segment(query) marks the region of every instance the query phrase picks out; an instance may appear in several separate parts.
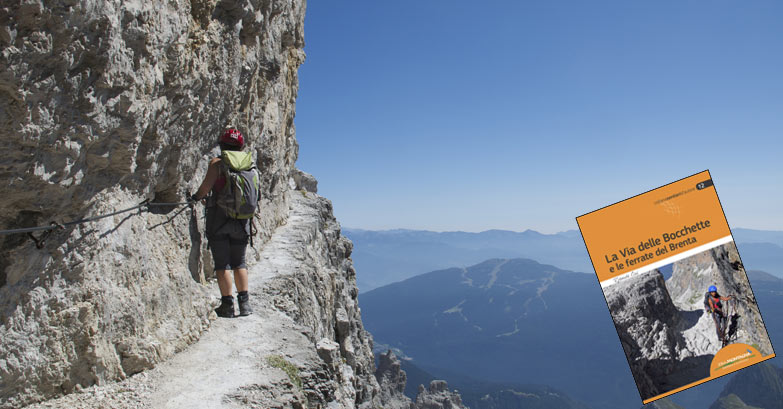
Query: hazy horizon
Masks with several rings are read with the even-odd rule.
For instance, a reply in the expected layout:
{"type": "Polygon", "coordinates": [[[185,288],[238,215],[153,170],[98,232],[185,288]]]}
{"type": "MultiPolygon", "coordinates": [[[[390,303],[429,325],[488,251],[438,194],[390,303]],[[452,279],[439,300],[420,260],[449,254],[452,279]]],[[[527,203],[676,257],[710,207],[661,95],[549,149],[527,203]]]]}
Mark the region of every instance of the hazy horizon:
{"type": "MultiPolygon", "coordinates": [[[[499,228],[492,228],[483,230],[473,231],[460,229],[452,230],[437,230],[414,228],[401,227],[382,229],[371,229],[359,227],[346,226],[341,224],[341,228],[344,230],[381,232],[400,231],[418,231],[440,233],[456,233],[460,232],[467,233],[481,233],[491,231],[505,231],[517,233],[523,233],[527,231],[531,231],[542,234],[550,235],[572,232],[580,233],[578,228],[552,232],[547,232],[530,228],[522,230],[515,230],[499,228]]],[[[783,233],[783,230],[765,229],[755,229],[742,226],[731,228],[732,231],[740,229],[757,231],[783,233]]]]}

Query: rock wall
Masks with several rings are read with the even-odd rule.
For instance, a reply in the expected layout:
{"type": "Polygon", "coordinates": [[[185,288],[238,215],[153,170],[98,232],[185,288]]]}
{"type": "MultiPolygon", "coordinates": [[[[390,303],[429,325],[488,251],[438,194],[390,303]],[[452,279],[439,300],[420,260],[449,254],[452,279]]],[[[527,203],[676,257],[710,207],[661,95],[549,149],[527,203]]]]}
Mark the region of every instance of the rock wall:
{"type": "MultiPolygon", "coordinates": [[[[400,388],[376,378],[371,339],[361,323],[350,241],[342,237],[329,201],[316,195],[316,178],[294,168],[298,148],[293,121],[303,43],[304,0],[8,0],[0,4],[0,130],[7,140],[0,154],[0,173],[7,184],[0,201],[0,230],[76,220],[129,208],[144,202],[181,202],[201,183],[209,159],[217,154],[216,138],[226,125],[234,125],[245,134],[262,176],[262,207],[255,224],[259,227],[255,250],[248,253],[266,267],[279,264],[281,271],[265,271],[263,313],[283,312],[304,330],[287,336],[305,341],[288,345],[287,355],[300,371],[299,382],[256,384],[234,390],[226,400],[266,408],[269,401],[291,406],[375,408],[397,402],[410,408],[463,408],[459,397],[440,380],[423,389],[415,403],[401,395],[400,388]]],[[[0,235],[0,408],[13,408],[40,401],[46,407],[119,407],[154,406],[156,396],[179,386],[163,383],[167,369],[147,371],[197,340],[210,325],[215,297],[204,284],[212,269],[203,234],[202,206],[140,208],[139,210],[56,230],[46,236],[0,235]]],[[[281,371],[268,362],[259,364],[259,374],[281,371]]],[[[381,368],[399,372],[390,375],[396,382],[405,378],[398,365],[381,368]]]]}
{"type": "MultiPolygon", "coordinates": [[[[733,295],[735,300],[730,302],[731,315],[738,314],[736,321],[736,333],[730,341],[755,345],[763,355],[772,353],[772,346],[745,271],[740,260],[735,244],[731,242],[674,263],[672,277],[665,283],[677,307],[687,311],[702,311],[704,296],[709,285],[716,285],[722,296],[733,295]]],[[[696,325],[694,335],[688,339],[693,346],[689,349],[711,349],[714,354],[720,347],[714,328],[714,323],[709,314],[704,314],[696,325]]]]}
{"type": "MultiPolygon", "coordinates": [[[[304,0],[108,0],[7,0],[0,5],[0,132],[4,137],[4,147],[0,152],[0,176],[6,185],[0,198],[0,230],[67,221],[127,208],[146,200],[168,202],[181,201],[198,186],[210,157],[214,156],[217,134],[230,123],[246,134],[262,175],[263,194],[257,248],[285,218],[288,204],[285,199],[298,150],[293,122],[298,83],[297,70],[303,59],[304,0]]],[[[152,212],[132,212],[53,232],[39,249],[26,235],[0,235],[0,407],[12,407],[126,377],[150,367],[195,341],[209,324],[210,300],[201,284],[210,265],[201,236],[203,223],[200,210],[159,208],[152,212]]]]}

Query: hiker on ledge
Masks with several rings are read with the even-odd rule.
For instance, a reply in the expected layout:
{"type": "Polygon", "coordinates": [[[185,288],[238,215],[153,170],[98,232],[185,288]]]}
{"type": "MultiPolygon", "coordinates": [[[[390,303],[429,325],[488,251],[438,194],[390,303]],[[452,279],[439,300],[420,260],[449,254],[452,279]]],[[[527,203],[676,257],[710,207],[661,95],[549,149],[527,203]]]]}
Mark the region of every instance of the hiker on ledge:
{"type": "Polygon", "coordinates": [[[238,295],[239,316],[247,316],[253,312],[249,304],[248,285],[248,275],[245,257],[248,242],[251,237],[252,219],[258,206],[259,194],[259,178],[251,153],[241,151],[244,146],[244,138],[238,129],[228,128],[219,139],[221,156],[211,160],[205,177],[198,190],[190,199],[196,201],[206,198],[206,234],[211,251],[221,296],[221,304],[215,311],[219,317],[231,318],[235,317],[231,278],[228,271],[233,269],[233,276],[238,295]]]}
{"type": "Polygon", "coordinates": [[[716,286],[713,285],[708,288],[708,291],[705,295],[704,305],[706,312],[711,314],[716,326],[716,330],[718,337],[722,344],[722,347],[726,345],[725,333],[728,321],[728,316],[721,301],[728,301],[732,299],[732,296],[722,297],[719,294],[716,286]]]}

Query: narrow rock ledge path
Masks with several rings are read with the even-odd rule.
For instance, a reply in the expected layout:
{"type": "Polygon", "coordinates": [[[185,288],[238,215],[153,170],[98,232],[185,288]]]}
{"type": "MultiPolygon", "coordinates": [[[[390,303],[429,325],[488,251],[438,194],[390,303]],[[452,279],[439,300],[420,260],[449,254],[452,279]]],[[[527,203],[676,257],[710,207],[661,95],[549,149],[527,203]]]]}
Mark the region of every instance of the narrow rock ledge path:
{"type": "MultiPolygon", "coordinates": [[[[315,234],[323,221],[314,194],[292,192],[287,223],[278,227],[271,238],[260,251],[260,261],[249,269],[249,289],[254,315],[231,319],[217,318],[198,341],[155,368],[132,376],[120,382],[87,388],[79,392],[29,406],[34,408],[179,408],[302,407],[303,396],[280,365],[272,366],[269,357],[279,356],[300,369],[320,360],[311,341],[307,337],[308,330],[295,322],[291,317],[275,308],[272,300],[265,296],[264,289],[272,278],[293,273],[307,258],[307,238],[315,234]]],[[[216,283],[211,283],[216,304],[219,293],[216,283]]],[[[326,407],[343,407],[335,404],[326,407]]]]}

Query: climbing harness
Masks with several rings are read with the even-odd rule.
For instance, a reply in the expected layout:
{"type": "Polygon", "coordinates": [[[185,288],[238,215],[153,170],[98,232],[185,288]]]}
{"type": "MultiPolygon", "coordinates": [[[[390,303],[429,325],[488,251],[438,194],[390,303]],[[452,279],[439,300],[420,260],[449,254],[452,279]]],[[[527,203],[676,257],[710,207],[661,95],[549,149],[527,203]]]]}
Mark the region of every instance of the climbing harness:
{"type": "Polygon", "coordinates": [[[139,214],[143,210],[148,210],[152,207],[164,207],[171,206],[192,205],[196,203],[191,201],[185,202],[176,202],[166,203],[162,202],[156,203],[150,203],[147,199],[139,205],[109,213],[72,221],[62,223],[52,222],[49,225],[23,228],[0,230],[0,235],[17,234],[27,233],[28,237],[35,243],[37,248],[43,248],[44,243],[54,230],[63,230],[67,227],[82,224],[125,213],[139,209],[139,214]],[[32,234],[39,231],[45,231],[38,238],[32,234]]]}

